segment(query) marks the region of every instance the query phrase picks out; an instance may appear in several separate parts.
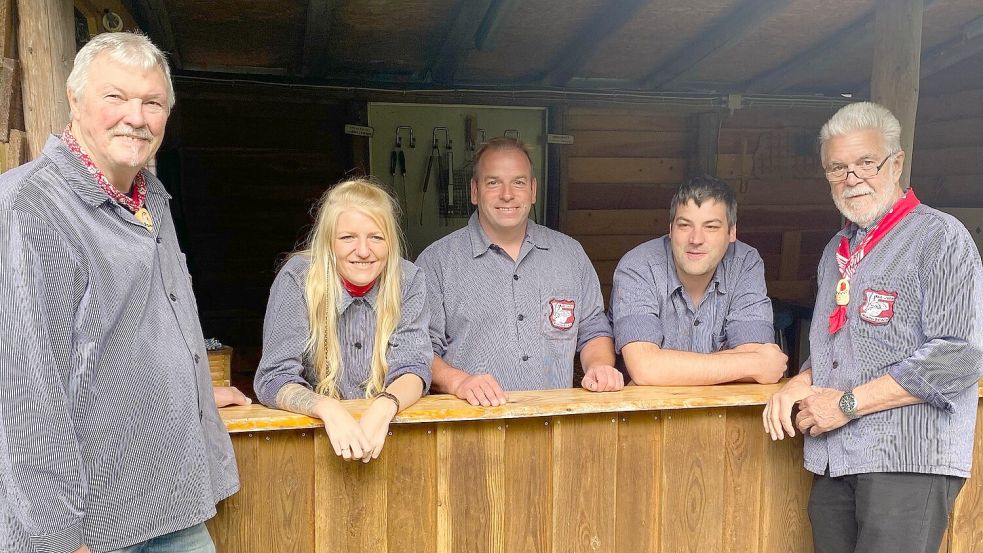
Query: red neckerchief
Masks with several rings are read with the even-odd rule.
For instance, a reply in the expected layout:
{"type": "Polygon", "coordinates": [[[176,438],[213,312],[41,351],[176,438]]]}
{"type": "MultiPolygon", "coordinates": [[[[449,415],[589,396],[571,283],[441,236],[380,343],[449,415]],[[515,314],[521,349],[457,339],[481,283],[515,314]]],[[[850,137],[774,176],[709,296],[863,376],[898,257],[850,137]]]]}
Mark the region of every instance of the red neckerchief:
{"type": "Polygon", "coordinates": [[[913,190],[909,188],[877,225],[862,239],[851,255],[849,251],[849,241],[847,237],[842,237],[836,255],[837,263],[841,278],[836,287],[837,295],[844,294],[846,303],[837,301],[837,306],[829,318],[829,331],[830,335],[834,334],[845,325],[847,317],[847,304],[849,300],[849,281],[856,271],[860,262],[875,246],[888,233],[909,213],[920,203],[913,190]]]}
{"type": "Polygon", "coordinates": [[[94,177],[98,185],[107,195],[118,203],[135,214],[143,205],[146,195],[147,188],[145,179],[142,171],[138,172],[131,186],[132,197],[124,194],[111,184],[105,176],[95,165],[89,156],[82,151],[76,139],[71,132],[71,124],[65,128],[60,138],[73,154],[80,159],[83,164],[94,177]]]}
{"type": "Polygon", "coordinates": [[[372,289],[375,283],[375,280],[364,286],[360,286],[352,283],[343,277],[340,278],[345,288],[352,297],[363,297],[372,289]]]}

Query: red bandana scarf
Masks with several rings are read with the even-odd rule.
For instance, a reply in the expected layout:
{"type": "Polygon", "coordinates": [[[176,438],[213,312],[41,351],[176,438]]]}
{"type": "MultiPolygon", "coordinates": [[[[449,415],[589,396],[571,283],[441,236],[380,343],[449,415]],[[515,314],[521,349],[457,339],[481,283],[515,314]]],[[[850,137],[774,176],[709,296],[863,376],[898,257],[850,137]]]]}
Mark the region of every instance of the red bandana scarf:
{"type": "Polygon", "coordinates": [[[829,331],[830,335],[834,334],[845,325],[847,317],[847,306],[849,302],[849,280],[855,273],[860,262],[876,245],[887,234],[909,213],[920,203],[913,190],[909,189],[884,217],[861,241],[851,255],[849,248],[849,241],[847,237],[842,237],[836,256],[837,263],[841,278],[837,283],[835,297],[837,306],[829,318],[829,331]]]}
{"type": "Polygon", "coordinates": [[[82,151],[76,139],[71,132],[71,124],[64,129],[61,139],[73,154],[78,157],[86,168],[95,178],[98,185],[108,196],[133,213],[137,213],[143,206],[147,189],[146,183],[142,170],[137,174],[132,184],[132,197],[124,194],[111,184],[105,176],[94,164],[89,156],[82,151]]]}
{"type": "Polygon", "coordinates": [[[363,297],[372,289],[375,283],[375,280],[364,286],[360,286],[352,283],[343,277],[341,277],[343,285],[348,292],[353,297],[363,297]]]}

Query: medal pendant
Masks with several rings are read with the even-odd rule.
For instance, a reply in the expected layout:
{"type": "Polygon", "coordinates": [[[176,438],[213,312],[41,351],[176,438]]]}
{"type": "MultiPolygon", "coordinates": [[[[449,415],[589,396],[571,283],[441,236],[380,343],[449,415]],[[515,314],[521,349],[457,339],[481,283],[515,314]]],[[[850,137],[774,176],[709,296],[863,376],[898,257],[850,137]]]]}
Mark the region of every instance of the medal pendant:
{"type": "Polygon", "coordinates": [[[849,281],[842,277],[837,283],[836,287],[835,300],[837,306],[845,306],[849,304],[850,297],[849,292],[849,281]]]}
{"type": "Polygon", "coordinates": [[[153,219],[149,211],[144,207],[142,207],[136,211],[134,215],[138,222],[142,224],[146,228],[148,232],[153,232],[154,228],[154,224],[153,219]]]}

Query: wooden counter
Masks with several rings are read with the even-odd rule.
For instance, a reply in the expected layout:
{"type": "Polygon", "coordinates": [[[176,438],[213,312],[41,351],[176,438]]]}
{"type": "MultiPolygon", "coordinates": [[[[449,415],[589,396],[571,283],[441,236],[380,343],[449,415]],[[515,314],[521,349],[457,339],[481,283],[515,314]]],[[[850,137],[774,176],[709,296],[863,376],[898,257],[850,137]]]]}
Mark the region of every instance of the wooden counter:
{"type": "MultiPolygon", "coordinates": [[[[428,396],[401,414],[395,421],[381,458],[368,464],[349,463],[335,457],[319,420],[253,405],[220,410],[232,436],[242,479],[242,491],[219,505],[219,514],[209,524],[219,552],[258,551],[295,552],[586,552],[808,552],[812,550],[806,503],[812,477],[802,467],[802,437],[772,443],[761,427],[761,407],[779,385],[730,385],[686,388],[629,387],[618,393],[595,394],[579,390],[511,393],[508,405],[482,410],[450,396],[428,396]]],[[[983,492],[982,430],[977,428],[974,476],[963,489],[941,551],[960,553],[983,550],[983,492]]],[[[353,412],[360,415],[368,401],[348,402],[353,412]]]]}

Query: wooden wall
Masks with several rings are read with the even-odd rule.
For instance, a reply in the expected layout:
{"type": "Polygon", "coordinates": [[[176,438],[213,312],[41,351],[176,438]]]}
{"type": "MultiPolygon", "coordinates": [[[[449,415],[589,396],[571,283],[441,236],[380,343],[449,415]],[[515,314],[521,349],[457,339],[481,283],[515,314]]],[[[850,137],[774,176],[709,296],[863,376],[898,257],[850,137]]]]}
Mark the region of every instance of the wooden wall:
{"type": "MultiPolygon", "coordinates": [[[[668,232],[668,207],[675,190],[687,177],[699,130],[694,111],[642,108],[570,108],[564,121],[566,132],[575,135],[575,144],[566,152],[567,211],[561,229],[581,241],[594,263],[607,296],[618,259],[632,247],[668,232]]],[[[820,127],[833,111],[829,109],[755,109],[723,113],[717,144],[717,175],[729,183],[738,195],[738,238],[757,248],[765,262],[769,292],[773,297],[805,304],[812,303],[815,268],[822,250],[841,220],[829,197],[829,187],[819,168],[816,138],[820,127]]]]}
{"type": "Polygon", "coordinates": [[[183,93],[179,90],[178,104],[169,122],[168,141],[158,158],[159,174],[173,195],[174,216],[193,279],[202,324],[206,337],[215,337],[237,349],[235,366],[251,372],[259,361],[262,327],[270,287],[280,262],[304,239],[309,228],[311,210],[324,191],[345,176],[351,154],[350,142],[342,132],[345,121],[345,103],[315,98],[292,99],[288,88],[269,95],[255,92],[183,93]]]}

